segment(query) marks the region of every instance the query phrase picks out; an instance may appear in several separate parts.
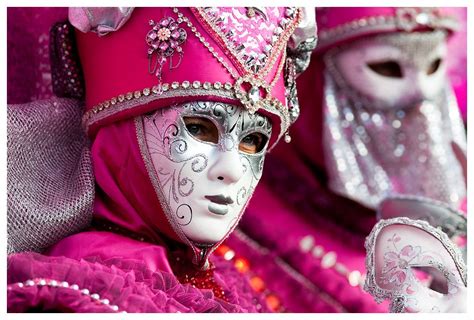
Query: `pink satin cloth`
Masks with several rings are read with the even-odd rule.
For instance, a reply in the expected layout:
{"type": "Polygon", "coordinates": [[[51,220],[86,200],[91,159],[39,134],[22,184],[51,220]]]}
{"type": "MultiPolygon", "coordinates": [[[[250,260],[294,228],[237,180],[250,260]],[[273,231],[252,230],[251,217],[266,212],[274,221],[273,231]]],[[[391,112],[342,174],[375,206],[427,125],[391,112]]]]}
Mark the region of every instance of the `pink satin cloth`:
{"type": "Polygon", "coordinates": [[[170,273],[173,273],[167,257],[167,251],[165,247],[145,242],[141,242],[112,232],[100,231],[85,231],[72,236],[67,237],[51,247],[46,253],[47,255],[60,257],[65,256],[76,260],[80,260],[89,257],[95,257],[101,260],[105,260],[118,257],[140,261],[152,272],[162,271],[170,273]]]}
{"type": "MultiPolygon", "coordinates": [[[[112,247],[112,252],[119,255],[111,258],[92,256],[82,259],[75,259],[62,256],[58,257],[41,255],[36,253],[21,253],[10,255],[8,259],[9,268],[7,294],[8,312],[32,312],[101,313],[108,312],[149,313],[154,312],[191,313],[198,312],[202,313],[253,312],[268,312],[264,301],[248,286],[248,279],[244,280],[239,272],[230,264],[221,258],[212,259],[216,269],[214,276],[216,282],[225,290],[228,301],[216,299],[211,290],[203,290],[195,288],[188,284],[180,284],[173,274],[165,271],[149,269],[150,265],[130,256],[121,254],[119,247],[123,243],[128,250],[149,254],[147,262],[155,255],[161,256],[160,250],[157,246],[143,245],[135,245],[124,238],[105,232],[101,235],[93,235],[85,232],[77,236],[86,242],[97,240],[106,242],[110,240],[117,241],[117,245],[112,247]]],[[[137,253],[136,257],[144,257],[137,253]]]]}
{"type": "MultiPolygon", "coordinates": [[[[79,312],[104,312],[96,306],[74,301],[78,293],[67,290],[67,296],[62,296],[61,290],[51,286],[19,286],[15,283],[39,278],[77,284],[110,300],[122,310],[129,312],[240,312],[268,311],[262,297],[252,289],[247,279],[229,261],[213,256],[210,260],[214,267],[214,280],[225,293],[227,301],[216,299],[211,290],[194,289],[191,285],[179,283],[171,267],[171,250],[185,253],[189,249],[173,240],[177,237],[166,218],[146,170],[139,149],[133,118],[101,128],[92,143],[91,150],[93,167],[97,187],[93,218],[98,226],[103,222],[112,223],[126,231],[124,235],[112,231],[85,231],[65,238],[54,245],[43,256],[27,253],[9,256],[9,287],[8,310],[18,312],[24,312],[29,310],[79,312]],[[135,302],[136,296],[129,296],[133,293],[139,292],[144,296],[135,302]],[[177,308],[174,303],[175,297],[183,305],[177,308]],[[141,236],[143,241],[134,240],[131,236],[141,236]],[[167,280],[157,285],[156,278],[167,280]],[[122,286],[111,281],[116,281],[128,284],[122,286]],[[165,285],[172,285],[173,291],[165,285]]],[[[181,264],[190,266],[191,260],[182,260],[181,264]]]]}
{"type": "Polygon", "coordinates": [[[163,211],[149,176],[139,149],[134,119],[130,119],[123,121],[117,122],[102,128],[99,131],[91,145],[92,162],[97,188],[97,193],[94,205],[94,219],[111,222],[131,232],[145,236],[155,241],[161,241],[159,232],[172,239],[177,239],[163,211]]]}

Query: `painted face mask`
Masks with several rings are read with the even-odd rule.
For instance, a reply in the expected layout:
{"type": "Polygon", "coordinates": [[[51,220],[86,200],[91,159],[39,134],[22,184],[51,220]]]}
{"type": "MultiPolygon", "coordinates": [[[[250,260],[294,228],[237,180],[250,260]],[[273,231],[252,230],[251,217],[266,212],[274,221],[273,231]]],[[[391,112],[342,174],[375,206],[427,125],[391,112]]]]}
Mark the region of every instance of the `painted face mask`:
{"type": "Polygon", "coordinates": [[[380,221],[374,228],[366,241],[367,256],[366,260],[367,270],[367,277],[364,288],[379,302],[387,299],[391,301],[390,308],[391,312],[467,312],[467,293],[466,266],[460,252],[455,244],[451,242],[446,234],[439,229],[433,227],[424,221],[408,219],[404,217],[380,221]],[[431,277],[425,277],[428,273],[431,277]]]}
{"type": "Polygon", "coordinates": [[[160,197],[161,204],[168,218],[178,234],[197,244],[214,244],[224,239],[236,225],[262,174],[264,158],[272,126],[267,118],[258,114],[251,115],[247,110],[234,105],[212,102],[194,102],[162,109],[143,117],[144,138],[155,170],[150,174],[160,197]]]}
{"type": "Polygon", "coordinates": [[[324,100],[325,127],[323,134],[326,161],[330,180],[330,187],[337,192],[374,209],[387,195],[400,194],[409,194],[422,196],[447,203],[457,208],[466,195],[462,169],[452,149],[452,144],[456,144],[464,153],[466,145],[465,132],[456,101],[445,73],[446,34],[441,31],[415,33],[398,33],[365,38],[346,46],[333,49],[324,56],[326,65],[324,100]]]}

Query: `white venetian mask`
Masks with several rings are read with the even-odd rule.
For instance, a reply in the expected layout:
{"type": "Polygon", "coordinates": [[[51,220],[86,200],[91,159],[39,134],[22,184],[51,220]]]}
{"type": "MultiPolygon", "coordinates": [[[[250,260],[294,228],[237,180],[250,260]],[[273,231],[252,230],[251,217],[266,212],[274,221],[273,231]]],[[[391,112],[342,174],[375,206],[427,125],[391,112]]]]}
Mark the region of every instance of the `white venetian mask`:
{"type": "Polygon", "coordinates": [[[271,124],[267,118],[258,114],[251,115],[248,111],[235,105],[213,102],[193,102],[158,110],[154,114],[143,116],[143,124],[146,142],[156,174],[163,209],[175,229],[181,230],[185,237],[197,244],[213,244],[222,240],[237,223],[261,176],[266,150],[271,133],[271,124]]]}
{"type": "Polygon", "coordinates": [[[431,100],[437,96],[445,83],[445,59],[447,52],[445,33],[439,31],[431,33],[402,33],[370,37],[347,46],[335,56],[335,65],[346,83],[354,90],[373,101],[377,106],[388,107],[409,107],[424,100],[431,100]]]}

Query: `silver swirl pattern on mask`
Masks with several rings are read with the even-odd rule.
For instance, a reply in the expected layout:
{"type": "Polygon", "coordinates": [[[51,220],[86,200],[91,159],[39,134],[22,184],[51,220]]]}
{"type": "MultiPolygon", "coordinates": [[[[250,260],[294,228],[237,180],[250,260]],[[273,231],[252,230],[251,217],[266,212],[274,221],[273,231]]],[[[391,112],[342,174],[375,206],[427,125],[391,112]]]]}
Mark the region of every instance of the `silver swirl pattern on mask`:
{"type": "Polygon", "coordinates": [[[191,223],[193,214],[192,209],[188,204],[182,204],[177,208],[176,213],[177,218],[178,216],[178,224],[182,226],[185,226],[191,223]]]}

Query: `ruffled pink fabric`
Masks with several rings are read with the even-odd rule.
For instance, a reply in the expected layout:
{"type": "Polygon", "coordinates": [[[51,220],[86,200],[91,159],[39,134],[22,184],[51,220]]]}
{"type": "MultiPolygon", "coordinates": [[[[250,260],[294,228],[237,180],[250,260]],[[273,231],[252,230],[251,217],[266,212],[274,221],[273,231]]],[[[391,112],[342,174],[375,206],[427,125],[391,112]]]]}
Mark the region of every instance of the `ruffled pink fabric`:
{"type": "Polygon", "coordinates": [[[229,287],[230,294],[229,303],[215,298],[211,290],[200,290],[188,285],[183,285],[179,283],[174,275],[168,272],[152,271],[141,261],[133,259],[112,258],[104,260],[98,257],[77,260],[64,257],[50,257],[34,253],[12,254],[8,259],[8,312],[115,312],[110,306],[114,305],[118,307],[117,312],[125,311],[130,312],[256,312],[250,287],[242,291],[242,282],[235,275],[236,271],[222,266],[222,261],[217,260],[216,264],[223,274],[218,279],[229,287]],[[28,280],[38,278],[68,282],[70,288],[45,286],[18,286],[19,281],[24,283],[28,280]],[[95,293],[99,295],[100,299],[108,299],[110,304],[104,305],[79,291],[86,288],[91,294],[95,293]],[[73,284],[77,285],[79,290],[70,289],[73,284]]]}
{"type": "Polygon", "coordinates": [[[141,261],[151,272],[160,271],[172,273],[170,265],[168,261],[166,249],[162,246],[135,240],[115,233],[102,231],[86,231],[65,238],[50,248],[45,254],[58,257],[63,256],[77,260],[84,259],[90,257],[95,257],[101,260],[117,259],[121,257],[125,259],[141,261]]]}
{"type": "MultiPolygon", "coordinates": [[[[113,265],[119,269],[136,270],[138,265],[140,270],[146,269],[150,273],[169,274],[177,282],[170,265],[168,257],[169,252],[164,246],[136,240],[112,232],[98,231],[90,231],[76,234],[64,239],[49,249],[47,255],[59,257],[66,256],[78,261],[85,260],[89,261],[102,262],[106,265],[113,265]]],[[[254,312],[268,309],[257,307],[264,304],[258,294],[252,290],[248,282],[243,275],[239,273],[231,263],[216,257],[211,257],[211,262],[215,265],[214,279],[221,288],[225,291],[226,297],[231,305],[235,305],[231,312],[254,312]]],[[[220,303],[226,303],[219,299],[220,303]]]]}

